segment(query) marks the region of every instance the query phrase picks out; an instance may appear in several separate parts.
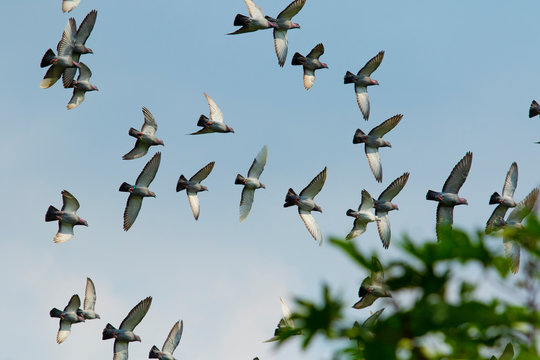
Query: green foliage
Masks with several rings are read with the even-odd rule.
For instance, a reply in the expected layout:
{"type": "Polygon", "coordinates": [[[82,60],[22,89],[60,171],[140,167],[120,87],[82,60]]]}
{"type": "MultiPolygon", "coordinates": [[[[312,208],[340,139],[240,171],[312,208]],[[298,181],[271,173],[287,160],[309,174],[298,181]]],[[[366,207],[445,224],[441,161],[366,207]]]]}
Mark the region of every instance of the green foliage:
{"type": "MultiPolygon", "coordinates": [[[[537,330],[540,326],[540,320],[536,296],[539,288],[539,273],[537,262],[540,257],[540,222],[535,216],[530,216],[524,227],[504,235],[518,242],[528,255],[528,262],[521,265],[524,280],[515,285],[514,276],[509,273],[510,267],[508,259],[500,255],[502,246],[487,246],[486,242],[502,241],[496,237],[485,237],[481,231],[471,236],[459,230],[439,229],[440,242],[419,244],[406,237],[398,244],[403,254],[400,259],[387,262],[382,261],[385,285],[394,297],[390,301],[378,300],[382,304],[392,304],[382,316],[382,309],[373,314],[362,324],[345,317],[345,309],[352,305],[346,304],[327,286],[323,287],[322,301],[314,302],[304,299],[297,299],[297,307],[292,316],[296,326],[279,334],[279,343],[300,337],[303,349],[308,347],[318,333],[329,341],[335,341],[335,359],[489,359],[514,359],[514,349],[518,359],[538,359],[537,330]],[[478,269],[499,283],[493,286],[528,295],[511,303],[501,298],[485,296],[479,284],[463,280],[459,273],[462,266],[478,269]],[[412,299],[412,306],[402,306],[399,301],[400,295],[412,299]]],[[[336,246],[368,274],[378,271],[372,258],[373,254],[365,254],[349,241],[330,239],[331,243],[336,246]]],[[[367,309],[358,310],[359,316],[367,313],[367,309]]]]}

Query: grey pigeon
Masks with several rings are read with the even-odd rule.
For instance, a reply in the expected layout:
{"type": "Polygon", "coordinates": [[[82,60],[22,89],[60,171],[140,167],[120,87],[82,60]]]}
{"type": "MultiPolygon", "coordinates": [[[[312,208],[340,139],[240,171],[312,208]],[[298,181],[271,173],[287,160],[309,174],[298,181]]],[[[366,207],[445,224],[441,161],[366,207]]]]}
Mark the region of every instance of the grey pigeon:
{"type": "Polygon", "coordinates": [[[81,0],[63,0],[62,3],[62,10],[65,14],[65,12],[70,12],[79,5],[79,4],[81,0]]]}
{"type": "Polygon", "coordinates": [[[59,229],[53,240],[56,243],[62,243],[68,241],[74,236],[73,227],[75,225],[81,225],[88,226],[88,222],[79,217],[76,212],[80,206],[78,201],[72,194],[65,190],[61,191],[63,203],[61,211],[50,205],[46,213],[45,218],[46,222],[59,220],[59,229]]]}
{"type": "Polygon", "coordinates": [[[324,68],[328,68],[328,65],[319,61],[319,57],[324,54],[324,47],[322,43],[316,45],[306,57],[303,56],[297,52],[293,56],[291,64],[294,65],[302,65],[304,74],[303,78],[304,84],[305,89],[308,90],[312,87],[315,80],[315,70],[324,68]]]}
{"type": "Polygon", "coordinates": [[[217,105],[211,97],[204,93],[210,108],[210,119],[204,115],[201,115],[198,121],[197,126],[201,126],[203,129],[188,135],[197,135],[202,134],[219,132],[220,133],[226,133],[230,132],[234,133],[233,129],[224,123],[223,119],[223,115],[221,111],[217,105]]]}
{"type": "Polygon", "coordinates": [[[149,190],[148,187],[153,180],[159,168],[161,157],[161,153],[157,152],[147,163],[137,178],[135,185],[131,185],[125,182],[120,185],[119,192],[129,192],[130,194],[127,201],[124,213],[124,217],[123,230],[128,231],[135,221],[141,208],[143,199],[145,197],[156,197],[155,193],[149,190]]]}
{"type": "Polygon", "coordinates": [[[373,221],[380,222],[381,220],[380,218],[374,215],[371,211],[374,206],[374,201],[370,194],[364,189],[362,192],[362,198],[361,203],[357,211],[350,209],[345,214],[355,218],[353,225],[353,228],[346,237],[347,240],[350,240],[359,236],[365,232],[368,223],[373,221]]]}
{"type": "Polygon", "coordinates": [[[188,180],[184,177],[183,173],[180,177],[177,183],[176,192],[178,192],[185,189],[187,193],[188,199],[195,219],[198,220],[200,209],[199,199],[198,198],[197,193],[201,191],[208,191],[207,187],[200,184],[210,173],[213,169],[215,162],[213,161],[208,164],[201,169],[194,175],[188,180]]]}
{"type": "Polygon", "coordinates": [[[137,140],[133,149],[122,157],[123,160],[127,160],[136,159],[146,155],[150,146],[157,145],[164,145],[164,142],[156,137],[155,134],[158,127],[154,117],[147,108],[143,106],[142,110],[144,118],[144,122],[140,132],[131,127],[128,133],[131,136],[136,138],[137,140]]]}
{"type": "Polygon", "coordinates": [[[242,175],[238,174],[235,180],[235,184],[242,185],[244,186],[242,192],[240,204],[240,222],[244,221],[249,214],[254,200],[254,194],[256,189],[262,188],[266,189],[265,185],[259,181],[259,178],[264,169],[267,160],[268,150],[266,144],[260,151],[254,160],[248,172],[248,175],[245,179],[242,175]]]}
{"type": "Polygon", "coordinates": [[[458,196],[458,192],[464,183],[468,175],[472,162],[472,152],[467,152],[465,156],[456,164],[443,186],[442,192],[437,192],[432,190],[428,190],[426,197],[427,200],[431,200],[439,202],[437,207],[436,226],[437,239],[439,240],[440,226],[452,226],[453,222],[453,210],[454,206],[463,204],[468,205],[467,200],[458,196]]]}
{"type": "Polygon", "coordinates": [[[183,321],[177,321],[171,330],[163,346],[161,351],[154,345],[151,349],[149,354],[149,358],[156,358],[162,360],[175,360],[172,354],[178,345],[182,335],[183,331],[183,321]]]}
{"type": "MultiPolygon", "coordinates": [[[[75,62],[79,61],[81,54],[93,54],[93,50],[85,46],[85,44],[92,31],[96,21],[97,15],[97,10],[93,10],[87,14],[87,15],[80,25],[77,31],[76,22],[74,18],[70,18],[65,30],[69,31],[71,42],[71,49],[72,57],[75,62]]],[[[63,72],[63,83],[64,87],[69,87],[75,76],[76,68],[66,68],[63,72]]]]}
{"type": "Polygon", "coordinates": [[[529,111],[529,118],[531,118],[535,116],[540,115],[540,104],[534,100],[533,100],[530,106],[529,111]]]}
{"type": "Polygon", "coordinates": [[[403,115],[399,114],[388,119],[371,130],[367,136],[362,130],[357,129],[353,138],[353,144],[364,143],[365,145],[365,151],[368,162],[373,174],[378,182],[382,182],[382,167],[378,147],[392,147],[391,143],[382,139],[382,137],[396,126],[402,119],[403,115]]]}
{"type": "Polygon", "coordinates": [[[310,211],[317,211],[322,213],[322,209],[315,203],[313,199],[321,190],[325,182],[327,175],[327,166],[301,191],[299,195],[297,195],[292,188],[289,189],[285,199],[284,207],[298,206],[298,212],[306,227],[310,233],[320,246],[322,245],[322,234],[318,226],[310,211]]]}
{"type": "Polygon", "coordinates": [[[68,304],[63,311],[56,308],[51,309],[50,313],[50,317],[60,318],[59,328],[56,340],[58,344],[62,343],[69,335],[71,332],[71,325],[74,323],[84,322],[85,320],[81,313],[80,308],[80,299],[78,295],[73,295],[70,300],[68,304]]]}
{"type": "Polygon", "coordinates": [[[358,296],[360,297],[360,300],[353,305],[353,308],[360,309],[370,306],[380,297],[392,297],[390,293],[387,289],[384,283],[384,273],[381,265],[379,261],[376,257],[372,257],[373,270],[371,271],[371,275],[363,280],[359,290],[358,296]]]}
{"type": "Polygon", "coordinates": [[[97,87],[89,82],[89,80],[92,75],[91,71],[85,64],[81,62],[80,65],[80,72],[78,77],[76,81],[72,81],[68,87],[74,88],[72,97],[67,105],[67,109],[69,110],[74,108],[81,104],[85,97],[85,93],[88,91],[96,91],[99,89],[97,87]]]}
{"type": "MultiPolygon", "coordinates": [[[[291,317],[291,312],[290,310],[281,297],[280,296],[281,307],[283,316],[280,320],[274,332],[274,336],[269,339],[264,341],[265,343],[272,342],[276,341],[280,339],[279,334],[285,330],[290,330],[296,328],[293,320],[291,317]]],[[[300,334],[300,332],[297,333],[300,334]]]]}
{"type": "Polygon", "coordinates": [[[532,212],[538,199],[539,192],[539,188],[535,188],[520,202],[519,202],[509,215],[506,221],[502,217],[498,217],[494,220],[493,225],[494,229],[504,229],[503,242],[506,255],[510,258],[511,264],[511,269],[514,274],[519,271],[520,259],[520,244],[507,235],[519,229],[523,228],[522,222],[524,218],[532,212]]]}
{"type": "Polygon", "coordinates": [[[71,27],[68,21],[68,23],[57,46],[57,51],[58,55],[55,54],[53,50],[49,48],[44,55],[40,65],[42,68],[50,66],[40,84],[40,88],[49,88],[58,80],[66,68],[76,67],[80,67],[79,63],[74,60],[72,56],[73,42],[71,31],[71,27]]]}
{"type": "Polygon", "coordinates": [[[83,306],[82,315],[86,320],[93,319],[100,319],[99,314],[95,313],[96,294],[95,287],[93,281],[88,277],[87,280],[85,292],[85,296],[83,306]]]}
{"type": "Polygon", "coordinates": [[[496,218],[504,218],[508,209],[509,208],[513,208],[518,204],[514,201],[513,196],[517,185],[518,175],[518,170],[517,163],[513,162],[508,170],[502,192],[502,195],[500,195],[496,192],[493,193],[490,199],[489,204],[498,204],[490,217],[487,222],[485,232],[490,233],[493,229],[493,224],[496,218]]]}
{"type": "Polygon", "coordinates": [[[351,72],[347,71],[344,77],[344,84],[354,83],[357,102],[365,120],[368,120],[370,111],[370,105],[367,87],[373,85],[379,85],[378,81],[370,78],[371,74],[378,68],[384,57],[384,51],[380,51],[377,55],[368,61],[362,69],[355,75],[351,72]]]}
{"type": "Polygon", "coordinates": [[[152,301],[152,297],[147,297],[136,305],[129,313],[120,325],[119,329],[114,328],[110,323],[107,324],[102,333],[102,339],[105,340],[113,338],[115,339],[114,346],[114,355],[113,360],[128,360],[128,346],[129,342],[137,341],[141,342],[141,338],[133,332],[135,328],[145,316],[149,309],[152,301]]]}
{"type": "Polygon", "coordinates": [[[266,19],[270,21],[275,22],[277,26],[275,27],[273,32],[275,49],[279,65],[283,67],[286,60],[288,49],[287,31],[290,29],[300,28],[300,25],[291,21],[294,16],[300,11],[307,0],[294,0],[278,15],[277,20],[267,16],[266,19]]]}
{"type": "Polygon", "coordinates": [[[256,5],[254,1],[250,0],[244,0],[249,12],[250,17],[241,14],[237,14],[234,21],[234,26],[241,26],[241,28],[231,33],[227,34],[228,35],[240,34],[265,29],[273,28],[278,25],[274,22],[270,21],[266,19],[263,12],[260,7],[256,5]]]}

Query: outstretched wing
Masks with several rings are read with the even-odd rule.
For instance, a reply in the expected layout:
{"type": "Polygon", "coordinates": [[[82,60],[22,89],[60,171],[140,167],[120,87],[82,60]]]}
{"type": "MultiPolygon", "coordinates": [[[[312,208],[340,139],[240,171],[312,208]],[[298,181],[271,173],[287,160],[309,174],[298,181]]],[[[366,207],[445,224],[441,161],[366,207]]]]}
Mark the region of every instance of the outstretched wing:
{"type": "Polygon", "coordinates": [[[205,166],[201,169],[194,175],[191,177],[189,181],[199,183],[205,179],[211,172],[212,171],[215,164],[214,160],[205,166]]]}
{"type": "Polygon", "coordinates": [[[144,118],[144,123],[141,129],[141,132],[149,135],[154,136],[156,132],[158,127],[156,122],[155,119],[151,113],[147,108],[143,106],[142,109],[143,114],[144,118]]]}
{"type": "Polygon", "coordinates": [[[539,189],[535,188],[520,202],[517,205],[508,216],[508,222],[521,222],[533,209],[535,205],[538,198],[539,193],[539,189]]]}
{"type": "Polygon", "coordinates": [[[370,110],[369,96],[367,91],[367,87],[355,84],[355,91],[356,95],[357,103],[362,113],[365,120],[368,120],[369,116],[370,110]]]}
{"type": "Polygon", "coordinates": [[[391,130],[399,123],[403,116],[402,114],[398,114],[388,119],[379,125],[372,129],[369,133],[369,135],[375,136],[380,138],[384,136],[385,134],[391,130]]]}
{"type": "Polygon", "coordinates": [[[69,212],[76,212],[79,208],[80,207],[79,203],[75,197],[72,194],[65,190],[61,192],[63,200],[63,204],[62,211],[69,212]]]}
{"type": "Polygon", "coordinates": [[[141,196],[130,194],[127,201],[124,213],[123,230],[128,231],[135,221],[141,208],[142,204],[143,197],[141,196]]]}
{"type": "Polygon", "coordinates": [[[95,307],[96,297],[95,287],[93,281],[89,278],[87,278],[86,288],[85,293],[85,297],[83,306],[84,310],[89,310],[94,311],[95,307]]]}
{"type": "Polygon", "coordinates": [[[178,345],[182,335],[183,331],[183,321],[177,322],[179,321],[177,321],[171,330],[162,348],[162,351],[167,353],[172,354],[178,345]]]}
{"type": "Polygon", "coordinates": [[[401,176],[393,181],[380,195],[378,199],[378,200],[383,201],[390,201],[396,196],[397,196],[406,184],[408,180],[409,176],[409,175],[408,171],[401,176]]]}
{"type": "Polygon", "coordinates": [[[223,115],[220,109],[215,102],[210,96],[205,93],[204,94],[205,96],[209,105],[210,113],[210,119],[215,122],[218,122],[223,123],[223,115]]]}
{"type": "Polygon", "coordinates": [[[244,186],[241,197],[240,206],[240,222],[244,221],[247,217],[249,214],[254,200],[254,196],[255,190],[244,186]]]}
{"type": "Polygon", "coordinates": [[[360,69],[357,75],[360,75],[369,76],[378,68],[382,61],[384,56],[384,51],[380,51],[377,55],[372,58],[366,63],[362,69],[360,69]]]}
{"type": "Polygon", "coordinates": [[[303,196],[312,199],[320,192],[325,182],[327,175],[327,167],[325,167],[300,193],[300,196],[303,196]]]}
{"type": "Polygon", "coordinates": [[[318,225],[312,215],[310,211],[306,211],[301,209],[302,208],[298,208],[299,214],[309,232],[318,243],[320,247],[322,244],[322,234],[318,225]]]}
{"type": "Polygon", "coordinates": [[[304,5],[306,1],[307,0],[293,0],[278,16],[278,20],[290,20],[301,10],[304,5]]]}
{"type": "Polygon", "coordinates": [[[136,181],[136,186],[143,186],[148,187],[153,180],[158,170],[160,163],[161,157],[161,153],[157,152],[148,162],[143,169],[138,177],[136,181]]]}
{"type": "Polygon", "coordinates": [[[444,192],[457,194],[459,190],[464,183],[468,175],[472,162],[472,152],[467,152],[465,156],[456,164],[446,181],[443,187],[442,191],[444,192]]]}
{"type": "Polygon", "coordinates": [[[200,207],[199,200],[196,192],[187,192],[187,194],[189,202],[191,208],[195,219],[198,220],[198,219],[200,212],[200,207]]]}
{"type": "Polygon", "coordinates": [[[307,56],[308,57],[314,59],[319,59],[319,58],[323,53],[324,55],[324,47],[322,43],[319,43],[313,48],[307,56]]]}
{"type": "Polygon", "coordinates": [[[268,147],[265,145],[260,151],[257,155],[252,164],[248,172],[248,177],[251,178],[256,178],[258,179],[263,171],[267,160],[268,152],[268,147]]]}
{"type": "Polygon", "coordinates": [[[285,63],[287,55],[288,47],[287,30],[282,30],[274,28],[273,34],[274,36],[274,41],[275,51],[278,58],[278,62],[281,67],[283,67],[285,63]]]}
{"type": "Polygon", "coordinates": [[[502,194],[503,197],[513,197],[517,185],[518,177],[518,170],[517,163],[513,162],[506,176],[505,183],[503,187],[502,194]]]}
{"type": "Polygon", "coordinates": [[[129,313],[120,325],[119,329],[124,330],[133,331],[135,328],[145,316],[149,309],[153,298],[149,296],[138,303],[129,313]]]}

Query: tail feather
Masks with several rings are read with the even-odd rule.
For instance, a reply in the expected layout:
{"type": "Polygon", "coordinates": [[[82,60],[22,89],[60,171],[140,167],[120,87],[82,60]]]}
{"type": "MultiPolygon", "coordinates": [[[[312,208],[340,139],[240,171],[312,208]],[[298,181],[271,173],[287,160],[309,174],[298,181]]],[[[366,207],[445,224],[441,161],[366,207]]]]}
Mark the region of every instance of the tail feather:
{"type": "Polygon", "coordinates": [[[114,331],[116,330],[109,322],[104,329],[102,333],[102,340],[106,340],[114,337],[114,331]]]}
{"type": "Polygon", "coordinates": [[[531,118],[537,115],[539,115],[539,110],[538,112],[539,103],[534,100],[533,100],[530,106],[529,111],[529,118],[531,118]]]}
{"type": "Polygon", "coordinates": [[[249,17],[241,14],[237,14],[234,20],[233,26],[243,26],[249,23],[250,19],[249,17]]]}
{"type": "Polygon", "coordinates": [[[41,62],[40,66],[43,68],[51,65],[51,60],[56,56],[52,49],[49,48],[44,55],[41,61],[41,62]]]}
{"type": "Polygon", "coordinates": [[[50,310],[50,317],[54,317],[59,318],[61,316],[62,312],[62,311],[56,308],[54,308],[50,310]]]}
{"type": "Polygon", "coordinates": [[[151,349],[149,354],[149,358],[159,358],[159,354],[160,352],[158,348],[154,345],[151,349]]]}
{"type": "Polygon", "coordinates": [[[130,128],[128,134],[133,137],[138,138],[139,134],[139,131],[133,128],[130,128]]]}
{"type": "Polygon", "coordinates": [[[288,207],[296,205],[295,200],[297,197],[297,196],[293,189],[291,188],[290,187],[286,195],[284,207],[288,207]]]}
{"type": "Polygon", "coordinates": [[[209,120],[209,118],[204,115],[201,115],[197,123],[197,126],[205,126],[209,120]]]}
{"type": "Polygon", "coordinates": [[[437,201],[437,197],[439,193],[437,192],[432,190],[428,190],[428,191],[426,195],[426,199],[428,200],[432,200],[437,201]]]}
{"type": "Polygon", "coordinates": [[[56,216],[59,210],[52,206],[49,206],[49,207],[46,213],[45,220],[46,222],[58,220],[56,216]]]}
{"type": "Polygon", "coordinates": [[[305,63],[306,59],[305,57],[300,54],[301,53],[296,52],[293,56],[291,63],[293,65],[301,65],[305,63]]]}
{"type": "Polygon", "coordinates": [[[180,191],[188,188],[188,181],[184,176],[183,174],[182,174],[179,179],[177,183],[176,190],[176,192],[178,192],[180,191]]]}
{"type": "Polygon", "coordinates": [[[499,203],[500,195],[496,192],[494,192],[491,196],[489,202],[489,204],[495,204],[499,203]]]}
{"type": "Polygon", "coordinates": [[[366,141],[361,138],[366,135],[361,129],[357,129],[353,138],[353,144],[356,144],[365,142],[366,141]]]}
{"type": "Polygon", "coordinates": [[[347,71],[344,77],[344,84],[353,83],[354,81],[355,75],[349,71],[347,71]]]}
{"type": "Polygon", "coordinates": [[[133,187],[129,184],[125,182],[123,182],[120,186],[119,191],[122,192],[129,192],[129,189],[133,187]]]}
{"type": "Polygon", "coordinates": [[[242,175],[238,174],[237,175],[237,176],[235,180],[235,184],[243,185],[244,183],[245,178],[242,175]]]}
{"type": "Polygon", "coordinates": [[[355,217],[357,216],[355,216],[357,212],[351,209],[348,209],[346,213],[347,216],[355,217]]]}

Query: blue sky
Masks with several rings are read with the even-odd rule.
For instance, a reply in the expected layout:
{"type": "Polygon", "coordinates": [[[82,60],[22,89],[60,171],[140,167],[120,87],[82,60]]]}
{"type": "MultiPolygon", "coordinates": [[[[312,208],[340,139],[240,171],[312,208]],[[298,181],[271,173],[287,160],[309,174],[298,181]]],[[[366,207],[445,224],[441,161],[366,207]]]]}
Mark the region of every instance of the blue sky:
{"type": "MultiPolygon", "coordinates": [[[[515,197],[519,201],[540,182],[538,164],[540,120],[526,117],[531,100],[539,97],[540,50],[535,41],[539,3],[532,1],[519,2],[407,1],[374,2],[309,0],[295,19],[302,29],[289,31],[289,54],[284,69],[278,66],[270,30],[228,37],[236,13],[248,13],[242,0],[157,3],[85,0],[69,14],[62,14],[60,1],[0,3],[0,39],[5,53],[0,59],[0,90],[5,132],[0,147],[3,157],[0,262],[3,314],[2,340],[0,359],[18,359],[22,350],[28,358],[85,360],[112,357],[112,341],[101,341],[101,332],[108,321],[117,327],[132,307],[149,294],[154,298],[151,309],[136,330],[143,342],[130,345],[130,358],[146,358],[151,345],[161,346],[174,322],[184,319],[184,334],[175,355],[185,359],[282,359],[326,359],[332,350],[321,343],[308,353],[299,352],[299,343],[277,349],[261,342],[271,336],[281,315],[279,296],[292,307],[294,296],[317,298],[322,283],[330,283],[351,306],[356,301],[357,289],[365,275],[326,242],[319,249],[294,209],[281,207],[289,186],[299,192],[327,165],[329,178],[316,200],[324,211],[314,215],[325,236],[345,236],[353,224],[345,210],[358,207],[363,187],[375,197],[394,179],[409,170],[410,181],[395,201],[401,209],[390,214],[393,236],[389,251],[383,251],[374,223],[356,242],[368,251],[377,251],[382,261],[396,255],[401,233],[422,241],[433,241],[436,203],[424,200],[427,189],[440,190],[453,166],[470,150],[474,154],[470,174],[460,193],[470,204],[455,209],[454,225],[470,230],[483,227],[493,208],[487,204],[492,191],[500,191],[511,162],[519,163],[519,179],[515,197]],[[77,109],[65,109],[72,93],[58,84],[44,91],[38,85],[46,70],[38,66],[45,50],[55,48],[70,15],[80,23],[91,9],[99,10],[96,25],[86,44],[95,52],[80,59],[93,70],[91,82],[99,87],[77,109]],[[161,165],[151,188],[158,197],[145,199],[137,221],[127,233],[122,230],[122,217],[127,196],[117,190],[122,181],[133,182],[157,148],[141,159],[124,162],[120,157],[131,149],[135,140],[127,135],[129,127],[141,128],[143,105],[155,115],[159,128],[156,135],[164,140],[161,165]],[[52,307],[63,308],[73,293],[83,297],[86,276],[93,278],[98,295],[96,309],[103,319],[75,325],[69,338],[61,346],[55,343],[58,321],[47,316],[52,307]],[[376,183],[361,145],[351,144],[356,128],[367,131],[397,113],[405,114],[400,124],[385,137],[394,147],[381,149],[383,184],[376,183]],[[52,244],[57,224],[43,222],[48,205],[61,206],[61,190],[69,190],[82,204],[78,214],[89,222],[89,227],[75,227],[75,238],[64,244],[52,244]],[[237,221],[241,188],[233,184],[237,172],[245,175],[259,149],[266,144],[269,148],[268,164],[261,178],[268,188],[257,191],[251,213],[244,223],[237,221]],[[381,49],[387,53],[373,76],[381,85],[369,89],[371,104],[370,121],[363,121],[351,85],[342,84],[347,69],[355,73],[381,49]],[[210,161],[217,162],[205,184],[210,190],[200,195],[201,215],[195,222],[185,194],[174,191],[180,173],[189,177],[210,161]],[[190,137],[200,114],[209,114],[203,91],[211,95],[236,133],[190,137]],[[295,51],[306,54],[320,41],[326,48],[321,60],[330,68],[317,71],[315,84],[309,92],[303,89],[301,68],[289,65],[295,51]]],[[[290,2],[258,0],[258,4],[269,16],[276,16],[290,2]]],[[[359,321],[369,316],[369,310],[351,311],[346,314],[359,321]]],[[[500,239],[493,239],[493,246],[503,251],[500,239]]],[[[383,300],[370,309],[374,311],[385,305],[383,300]]],[[[484,275],[476,268],[473,276],[479,279],[484,275]]]]}

